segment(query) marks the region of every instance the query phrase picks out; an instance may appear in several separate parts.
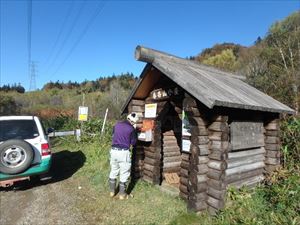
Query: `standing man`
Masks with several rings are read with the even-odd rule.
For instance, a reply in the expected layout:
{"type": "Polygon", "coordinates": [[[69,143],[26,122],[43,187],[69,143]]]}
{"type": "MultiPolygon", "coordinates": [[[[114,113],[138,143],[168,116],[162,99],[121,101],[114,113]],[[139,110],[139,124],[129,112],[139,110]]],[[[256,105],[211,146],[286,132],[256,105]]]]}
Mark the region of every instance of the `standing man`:
{"type": "Polygon", "coordinates": [[[128,198],[128,194],[126,192],[126,185],[128,181],[130,175],[131,169],[131,158],[130,147],[136,145],[136,132],[135,130],[137,121],[139,119],[136,113],[130,113],[125,121],[117,122],[113,129],[113,133],[112,146],[110,153],[110,162],[111,170],[109,176],[110,196],[114,197],[116,193],[116,188],[117,178],[120,174],[119,191],[119,199],[123,200],[128,198]]]}

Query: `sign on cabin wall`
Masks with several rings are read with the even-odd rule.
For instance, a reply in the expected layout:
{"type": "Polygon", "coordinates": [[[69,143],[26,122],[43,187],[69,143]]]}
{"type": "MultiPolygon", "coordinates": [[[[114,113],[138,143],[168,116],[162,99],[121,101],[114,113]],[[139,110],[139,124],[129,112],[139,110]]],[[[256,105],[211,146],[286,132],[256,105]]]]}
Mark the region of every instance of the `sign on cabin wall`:
{"type": "Polygon", "coordinates": [[[191,127],[187,116],[184,110],[182,112],[182,136],[191,136],[191,127]]]}
{"type": "Polygon", "coordinates": [[[182,139],[182,151],[186,152],[190,152],[191,141],[187,139],[182,139]]]}
{"type": "Polygon", "coordinates": [[[157,104],[155,103],[151,104],[145,104],[145,118],[155,118],[156,116],[157,108],[157,104]]]}
{"type": "Polygon", "coordinates": [[[182,112],[182,144],[182,151],[186,152],[190,152],[191,140],[190,142],[191,132],[191,125],[190,125],[188,117],[184,110],[182,112]]]}
{"type": "Polygon", "coordinates": [[[160,89],[155,90],[151,92],[151,95],[154,100],[161,99],[169,98],[171,96],[178,96],[180,93],[179,89],[177,88],[179,87],[171,87],[173,88],[168,88],[165,90],[160,88],[160,89]]]}
{"type": "Polygon", "coordinates": [[[151,142],[152,140],[152,130],[147,130],[143,132],[139,132],[138,135],[138,140],[147,142],[151,142]]]}
{"type": "Polygon", "coordinates": [[[251,148],[257,147],[264,146],[263,122],[241,122],[233,121],[230,126],[231,142],[232,150],[246,149],[251,148]]]}
{"type": "Polygon", "coordinates": [[[141,129],[139,133],[138,134],[138,140],[143,141],[149,142],[152,141],[152,131],[154,127],[154,120],[143,120],[143,124],[141,129]]]}

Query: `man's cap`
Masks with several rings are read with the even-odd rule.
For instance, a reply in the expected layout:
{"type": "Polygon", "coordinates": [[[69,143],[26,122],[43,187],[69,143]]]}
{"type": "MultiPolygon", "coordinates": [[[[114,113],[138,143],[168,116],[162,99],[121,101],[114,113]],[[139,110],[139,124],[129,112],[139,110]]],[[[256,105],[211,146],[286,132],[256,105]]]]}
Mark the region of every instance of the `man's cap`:
{"type": "Polygon", "coordinates": [[[138,113],[133,112],[129,114],[128,113],[127,120],[130,122],[136,124],[139,119],[138,115],[136,114],[138,113]]]}

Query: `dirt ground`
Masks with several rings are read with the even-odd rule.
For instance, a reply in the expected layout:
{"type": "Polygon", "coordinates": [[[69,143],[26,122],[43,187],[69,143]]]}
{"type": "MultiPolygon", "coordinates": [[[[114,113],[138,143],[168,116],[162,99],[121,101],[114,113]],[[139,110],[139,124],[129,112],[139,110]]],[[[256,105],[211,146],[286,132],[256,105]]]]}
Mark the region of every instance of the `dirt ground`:
{"type": "Polygon", "coordinates": [[[108,193],[108,184],[105,183],[107,172],[96,174],[93,178],[85,176],[84,169],[84,165],[86,158],[82,151],[76,151],[62,150],[53,154],[53,162],[51,170],[53,178],[45,183],[35,180],[21,182],[13,188],[4,189],[0,187],[0,225],[92,225],[147,224],[169,224],[176,217],[180,214],[186,211],[186,205],[183,201],[167,195],[158,188],[142,182],[132,185],[131,190],[135,197],[124,201],[120,201],[117,196],[111,200],[108,193]],[[91,179],[99,185],[91,185],[91,179]]]}
{"type": "Polygon", "coordinates": [[[5,225],[21,225],[34,224],[38,225],[55,224],[85,224],[87,221],[76,207],[75,205],[76,195],[72,195],[72,192],[68,186],[73,186],[72,181],[68,180],[65,180],[60,182],[44,185],[39,185],[23,190],[21,189],[17,190],[1,191],[0,202],[0,224],[5,225]]]}
{"type": "Polygon", "coordinates": [[[80,201],[81,195],[78,193],[82,192],[79,183],[72,176],[83,164],[82,156],[68,151],[63,151],[53,156],[54,159],[51,172],[53,177],[51,180],[44,183],[38,180],[22,181],[13,187],[7,188],[0,188],[0,224],[3,225],[54,225],[65,225],[70,224],[74,225],[81,224],[92,224],[94,223],[84,216],[76,206],[76,202],[80,201]],[[71,159],[72,163],[68,160],[64,159],[71,159]],[[73,163],[75,159],[77,163],[73,163]]]}

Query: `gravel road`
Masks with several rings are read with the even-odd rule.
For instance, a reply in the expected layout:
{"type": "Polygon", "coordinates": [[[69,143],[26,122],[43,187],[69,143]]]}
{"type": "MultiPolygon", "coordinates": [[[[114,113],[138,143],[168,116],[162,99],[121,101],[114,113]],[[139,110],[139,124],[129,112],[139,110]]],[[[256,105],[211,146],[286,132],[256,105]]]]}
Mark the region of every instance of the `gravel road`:
{"type": "Polygon", "coordinates": [[[7,225],[64,225],[91,224],[91,221],[87,220],[76,206],[76,202],[80,200],[78,185],[75,179],[73,179],[72,175],[81,165],[72,163],[67,165],[68,161],[64,159],[74,159],[78,161],[79,157],[73,153],[66,151],[55,155],[52,167],[57,169],[53,169],[54,178],[46,184],[39,181],[23,181],[13,188],[0,188],[0,225],[7,225]],[[76,168],[71,166],[69,165],[76,165],[76,168]]]}
{"type": "Polygon", "coordinates": [[[0,202],[0,225],[25,225],[29,224],[36,225],[42,225],[79,224],[86,224],[86,220],[82,215],[75,205],[76,196],[72,195],[72,192],[69,187],[73,186],[70,181],[66,180],[60,182],[33,187],[26,190],[19,190],[1,191],[0,202]]]}

